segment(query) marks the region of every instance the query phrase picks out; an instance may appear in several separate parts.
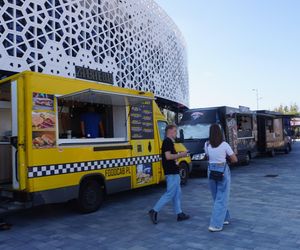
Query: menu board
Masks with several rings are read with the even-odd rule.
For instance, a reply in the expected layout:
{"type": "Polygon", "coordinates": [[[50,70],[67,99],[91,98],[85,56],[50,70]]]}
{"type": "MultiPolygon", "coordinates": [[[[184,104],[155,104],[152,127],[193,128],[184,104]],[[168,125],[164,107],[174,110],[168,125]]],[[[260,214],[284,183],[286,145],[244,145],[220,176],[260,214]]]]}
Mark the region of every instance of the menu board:
{"type": "Polygon", "coordinates": [[[52,95],[41,93],[33,93],[33,97],[32,101],[33,106],[32,117],[32,140],[33,148],[37,149],[41,149],[54,148],[56,144],[56,119],[54,107],[54,95],[52,95]]]}
{"type": "Polygon", "coordinates": [[[130,115],[131,133],[131,139],[135,140],[142,139],[153,139],[154,137],[153,118],[153,114],[152,101],[144,101],[144,102],[138,105],[134,106],[131,107],[130,115]]]}

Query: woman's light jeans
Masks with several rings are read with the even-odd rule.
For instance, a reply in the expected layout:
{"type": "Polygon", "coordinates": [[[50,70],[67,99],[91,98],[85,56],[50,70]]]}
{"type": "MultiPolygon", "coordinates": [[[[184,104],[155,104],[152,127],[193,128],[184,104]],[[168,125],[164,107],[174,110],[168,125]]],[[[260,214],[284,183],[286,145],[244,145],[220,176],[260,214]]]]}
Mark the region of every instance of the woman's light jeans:
{"type": "MultiPolygon", "coordinates": [[[[228,165],[226,165],[226,170],[225,168],[224,176],[222,181],[217,181],[210,179],[209,180],[209,185],[213,199],[214,202],[213,207],[210,223],[210,227],[218,228],[219,229],[223,228],[224,221],[229,221],[230,219],[230,215],[228,209],[229,198],[230,194],[230,190],[231,178],[230,169],[228,165]]],[[[210,171],[217,171],[222,172],[224,171],[224,167],[216,164],[210,163],[208,169],[208,177],[209,179],[210,171]]]]}
{"type": "Polygon", "coordinates": [[[181,184],[181,179],[179,174],[174,174],[176,175],[166,175],[167,190],[162,196],[156,204],[153,209],[157,212],[159,212],[162,208],[165,205],[169,202],[172,201],[175,214],[179,214],[182,213],[181,206],[181,187],[180,182],[181,184]]]}

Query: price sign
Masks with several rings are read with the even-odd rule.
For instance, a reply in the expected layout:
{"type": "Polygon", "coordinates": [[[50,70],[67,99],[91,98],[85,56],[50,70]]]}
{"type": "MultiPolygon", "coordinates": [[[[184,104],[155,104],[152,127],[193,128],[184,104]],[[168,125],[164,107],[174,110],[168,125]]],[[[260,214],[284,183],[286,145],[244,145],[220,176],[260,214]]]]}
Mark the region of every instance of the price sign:
{"type": "Polygon", "coordinates": [[[152,101],[145,101],[139,105],[133,106],[132,105],[130,113],[131,135],[131,139],[135,140],[140,139],[153,139],[154,137],[153,118],[153,114],[152,101]]]}

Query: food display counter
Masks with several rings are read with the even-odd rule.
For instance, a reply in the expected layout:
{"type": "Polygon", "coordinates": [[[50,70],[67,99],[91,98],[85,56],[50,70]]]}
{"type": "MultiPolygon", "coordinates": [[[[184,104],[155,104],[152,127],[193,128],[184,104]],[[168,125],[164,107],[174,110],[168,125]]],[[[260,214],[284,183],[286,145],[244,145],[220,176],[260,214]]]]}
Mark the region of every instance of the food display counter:
{"type": "Polygon", "coordinates": [[[60,139],[58,140],[58,144],[59,146],[78,145],[91,145],[99,144],[118,143],[126,142],[126,138],[73,138],[71,139],[60,139]]]}

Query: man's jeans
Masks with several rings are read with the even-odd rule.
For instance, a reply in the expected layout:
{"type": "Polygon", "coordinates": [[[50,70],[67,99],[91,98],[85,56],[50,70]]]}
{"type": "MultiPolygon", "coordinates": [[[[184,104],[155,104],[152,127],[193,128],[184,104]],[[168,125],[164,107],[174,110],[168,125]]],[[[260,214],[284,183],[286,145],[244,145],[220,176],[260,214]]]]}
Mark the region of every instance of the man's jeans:
{"type": "Polygon", "coordinates": [[[167,190],[156,204],[153,209],[157,212],[159,212],[162,208],[165,205],[170,201],[172,200],[173,204],[174,211],[177,215],[178,214],[182,213],[181,206],[181,179],[179,174],[175,174],[177,175],[166,175],[167,190]]]}
{"type": "MultiPolygon", "coordinates": [[[[219,182],[211,179],[209,179],[209,184],[214,203],[210,222],[210,226],[212,227],[219,228],[223,228],[223,225],[224,221],[229,221],[230,217],[230,215],[228,209],[229,198],[230,194],[230,190],[231,178],[230,169],[228,165],[226,165],[226,169],[225,169],[223,181],[219,182]]],[[[217,164],[215,164],[210,163],[208,169],[208,179],[211,170],[214,171],[224,172],[224,167],[215,165],[217,164]]]]}

